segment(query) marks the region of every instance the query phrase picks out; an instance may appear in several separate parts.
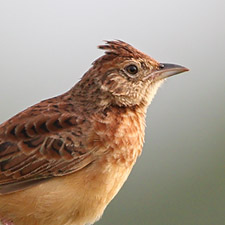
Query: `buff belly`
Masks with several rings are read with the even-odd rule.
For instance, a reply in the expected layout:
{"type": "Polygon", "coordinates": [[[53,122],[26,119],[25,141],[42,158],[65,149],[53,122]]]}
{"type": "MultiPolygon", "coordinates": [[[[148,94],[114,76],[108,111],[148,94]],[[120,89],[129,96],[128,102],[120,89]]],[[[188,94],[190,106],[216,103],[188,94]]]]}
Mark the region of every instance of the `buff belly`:
{"type": "Polygon", "coordinates": [[[128,167],[121,165],[114,165],[99,161],[96,162],[85,168],[73,174],[62,177],[58,177],[26,190],[6,195],[0,196],[0,215],[13,220],[15,225],[23,225],[27,224],[38,225],[83,225],[87,223],[91,224],[100,218],[106,207],[117,193],[129,175],[132,166],[128,167]]]}

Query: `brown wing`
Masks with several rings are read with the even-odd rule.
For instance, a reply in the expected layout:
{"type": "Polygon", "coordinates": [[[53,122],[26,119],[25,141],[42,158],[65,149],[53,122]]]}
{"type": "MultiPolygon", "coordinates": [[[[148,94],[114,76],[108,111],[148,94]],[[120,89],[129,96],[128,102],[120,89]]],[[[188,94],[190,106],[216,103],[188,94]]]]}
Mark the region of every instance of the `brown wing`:
{"type": "Polygon", "coordinates": [[[39,111],[34,106],[11,119],[0,126],[0,193],[7,193],[23,189],[38,183],[41,181],[54,176],[62,176],[76,171],[86,166],[94,160],[93,153],[94,149],[87,149],[85,143],[87,138],[88,122],[84,119],[83,115],[77,116],[76,114],[62,110],[61,111],[52,111],[48,109],[47,114],[45,107],[37,113],[39,111]]]}

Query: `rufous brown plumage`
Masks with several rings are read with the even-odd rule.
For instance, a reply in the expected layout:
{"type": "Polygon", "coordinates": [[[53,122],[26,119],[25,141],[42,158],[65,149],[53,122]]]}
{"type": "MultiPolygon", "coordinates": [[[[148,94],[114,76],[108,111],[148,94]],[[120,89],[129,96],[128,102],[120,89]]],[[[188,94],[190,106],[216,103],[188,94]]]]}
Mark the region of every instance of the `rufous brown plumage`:
{"type": "Polygon", "coordinates": [[[119,190],[127,178],[137,158],[141,153],[144,139],[146,110],[161,83],[168,77],[188,70],[184,67],[172,64],[162,64],[124,42],[120,41],[107,41],[105,45],[98,46],[105,51],[105,54],[94,62],[92,66],[71,90],[57,97],[45,100],[21,112],[0,125],[0,216],[5,224],[9,223],[17,225],[79,225],[92,224],[101,217],[105,208],[119,190]]]}

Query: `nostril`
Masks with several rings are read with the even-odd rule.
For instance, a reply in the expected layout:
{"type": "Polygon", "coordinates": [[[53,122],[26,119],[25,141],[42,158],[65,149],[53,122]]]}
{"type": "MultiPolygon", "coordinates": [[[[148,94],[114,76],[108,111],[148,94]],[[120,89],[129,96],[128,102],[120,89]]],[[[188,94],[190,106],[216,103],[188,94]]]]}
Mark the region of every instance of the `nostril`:
{"type": "Polygon", "coordinates": [[[159,69],[163,69],[165,67],[164,64],[159,64],[159,69]]]}

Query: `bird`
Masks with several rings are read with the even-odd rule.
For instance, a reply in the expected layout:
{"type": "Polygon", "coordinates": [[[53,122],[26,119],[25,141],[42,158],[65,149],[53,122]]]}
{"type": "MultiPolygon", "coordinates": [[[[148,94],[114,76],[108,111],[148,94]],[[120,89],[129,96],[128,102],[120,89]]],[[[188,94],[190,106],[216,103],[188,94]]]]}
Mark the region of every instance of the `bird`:
{"type": "Polygon", "coordinates": [[[94,61],[91,67],[83,76],[70,90],[63,94],[40,102],[19,113],[0,125],[0,216],[2,224],[25,225],[79,225],[92,224],[99,220],[107,206],[121,188],[128,177],[137,159],[141,154],[144,141],[146,111],[161,84],[170,76],[188,71],[187,68],[179,65],[159,62],[125,42],[118,40],[106,41],[98,48],[104,50],[104,54],[94,61]]]}

